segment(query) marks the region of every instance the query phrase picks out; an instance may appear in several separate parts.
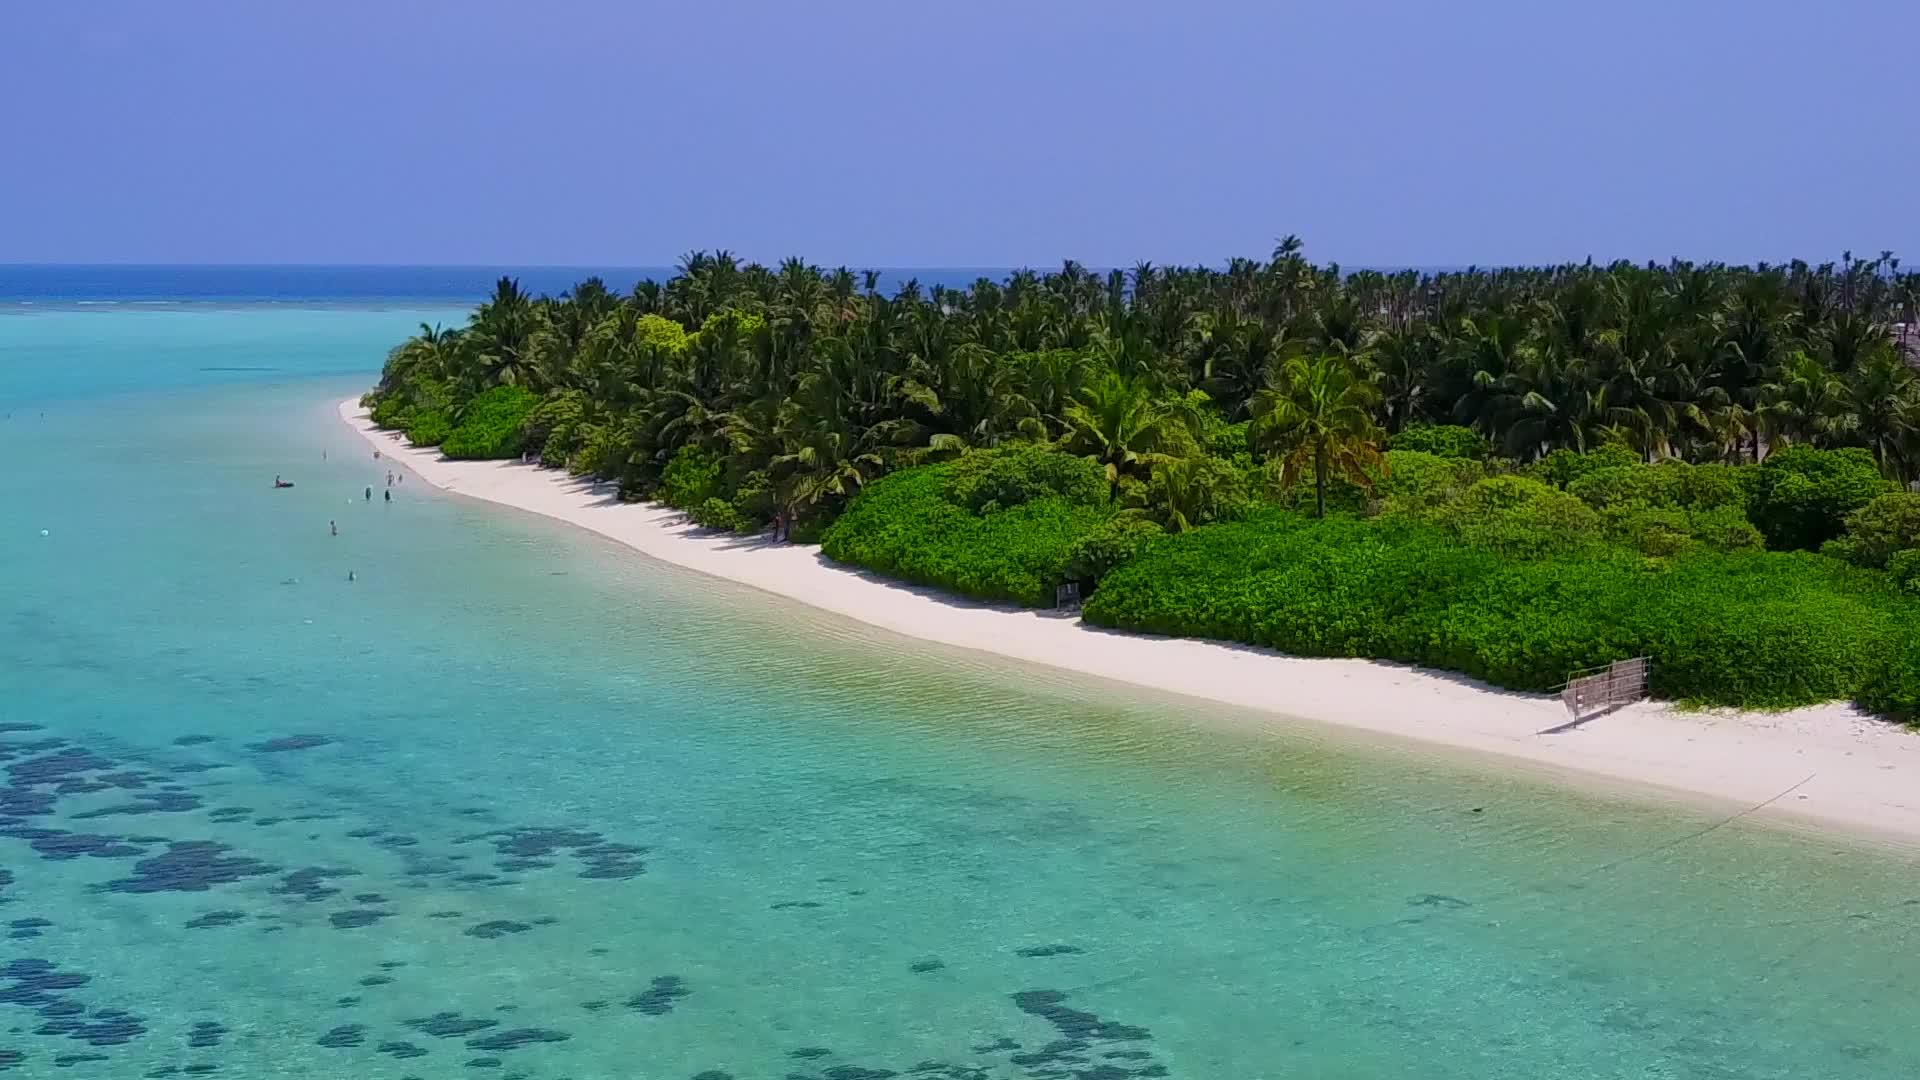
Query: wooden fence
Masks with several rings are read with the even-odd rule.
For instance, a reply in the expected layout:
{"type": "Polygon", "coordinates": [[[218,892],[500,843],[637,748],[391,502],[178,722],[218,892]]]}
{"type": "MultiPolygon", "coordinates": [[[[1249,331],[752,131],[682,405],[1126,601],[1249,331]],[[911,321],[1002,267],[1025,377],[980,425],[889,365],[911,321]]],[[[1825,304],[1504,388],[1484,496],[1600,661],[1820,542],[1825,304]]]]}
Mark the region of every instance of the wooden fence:
{"type": "Polygon", "coordinates": [[[1649,661],[1645,656],[1613,662],[1609,666],[1572,673],[1561,693],[1563,702],[1574,719],[1578,720],[1612,708],[1645,698],[1648,692],[1649,661]]]}

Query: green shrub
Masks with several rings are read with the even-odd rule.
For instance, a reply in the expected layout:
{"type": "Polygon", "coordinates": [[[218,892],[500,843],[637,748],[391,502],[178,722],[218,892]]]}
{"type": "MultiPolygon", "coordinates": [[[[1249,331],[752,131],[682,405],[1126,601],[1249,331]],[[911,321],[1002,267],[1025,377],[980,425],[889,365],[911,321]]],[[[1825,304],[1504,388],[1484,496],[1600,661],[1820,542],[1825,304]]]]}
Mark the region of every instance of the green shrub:
{"type": "Polygon", "coordinates": [[[1601,512],[1602,530],[1608,539],[1649,556],[1671,556],[1692,546],[1695,541],[1688,512],[1682,509],[1654,507],[1630,503],[1608,507],[1601,512]]]}
{"type": "Polygon", "coordinates": [[[1431,518],[1467,543],[1515,557],[1524,558],[1574,550],[1593,541],[1600,535],[1600,517],[1581,500],[1539,481],[1518,476],[1498,476],[1475,482],[1453,501],[1439,508],[1431,518]]]}
{"type": "Polygon", "coordinates": [[[1309,521],[1295,514],[1272,512],[1248,521],[1211,526],[1157,540],[1106,576],[1084,610],[1089,622],[1139,631],[1240,641],[1298,654],[1378,657],[1464,672],[1504,687],[1550,691],[1575,670],[1638,655],[1652,658],[1655,695],[1718,705],[1782,707],[1854,696],[1876,676],[1875,660],[1911,636],[1914,604],[1899,599],[1881,576],[1814,555],[1759,551],[1721,552],[1695,546],[1665,561],[1599,548],[1519,562],[1462,542],[1445,530],[1403,519],[1309,521]]]}
{"type": "Polygon", "coordinates": [[[1920,594],[1920,549],[1911,549],[1895,553],[1889,559],[1887,565],[1888,575],[1895,587],[1907,593],[1920,594]]]}
{"type": "Polygon", "coordinates": [[[1387,447],[1390,451],[1414,452],[1444,458],[1483,461],[1491,455],[1493,447],[1485,438],[1470,428],[1454,425],[1424,425],[1416,424],[1397,433],[1388,440],[1387,447]]]}
{"type": "Polygon", "coordinates": [[[1647,555],[1658,556],[1673,555],[1696,544],[1726,550],[1739,550],[1763,546],[1762,536],[1737,506],[1719,506],[1694,510],[1676,507],[1649,506],[1641,503],[1629,502],[1609,506],[1601,511],[1602,531],[1608,539],[1647,555]]]}
{"type": "Polygon", "coordinates": [[[575,476],[591,476],[604,479],[610,476],[622,466],[628,450],[621,430],[613,425],[588,425],[578,434],[579,448],[567,462],[568,471],[575,476]]]}
{"type": "MultiPolygon", "coordinates": [[[[1042,608],[1054,604],[1056,587],[1068,580],[1066,566],[1072,547],[1113,515],[1101,483],[1093,506],[1056,494],[1043,494],[1003,508],[995,499],[985,497],[979,514],[954,501],[954,495],[980,500],[988,489],[970,481],[955,484],[954,472],[969,455],[957,461],[903,470],[866,485],[822,535],[822,551],[831,559],[976,598],[1042,608]]],[[[1021,484],[1018,491],[1035,490],[1021,484]]],[[[1080,490],[1076,480],[1068,488],[1080,490]]]]}
{"type": "Polygon", "coordinates": [[[565,390],[540,402],[527,416],[522,426],[522,441],[523,449],[541,454],[543,463],[562,464],[576,446],[570,444],[586,416],[586,396],[578,390],[565,390]],[[554,449],[558,462],[548,462],[548,443],[558,435],[561,445],[554,449]]]}
{"type": "Polygon", "coordinates": [[[1442,457],[1428,452],[1408,450],[1390,450],[1383,454],[1389,469],[1377,480],[1373,494],[1379,502],[1382,514],[1423,516],[1456,499],[1470,487],[1487,476],[1485,467],[1477,461],[1461,458],[1442,457]]]}
{"type": "Polygon", "coordinates": [[[1205,450],[1209,455],[1228,461],[1244,460],[1250,463],[1249,436],[1250,420],[1234,424],[1217,423],[1207,428],[1201,441],[1205,450]]]}
{"type": "Polygon", "coordinates": [[[1825,450],[1802,446],[1790,446],[1774,452],[1759,467],[1749,515],[1773,549],[1814,549],[1844,533],[1847,516],[1889,489],[1870,453],[1860,448],[1825,450]]]}
{"type": "Polygon", "coordinates": [[[1876,664],[1855,699],[1860,707],[1881,717],[1908,724],[1920,724],[1920,637],[1911,637],[1876,664]]]}
{"type": "Polygon", "coordinates": [[[1764,543],[1763,537],[1741,508],[1731,504],[1687,511],[1691,534],[1698,542],[1723,550],[1759,549],[1764,543]]]}
{"type": "Polygon", "coordinates": [[[393,430],[403,430],[408,426],[413,410],[412,402],[399,395],[391,395],[378,400],[371,410],[370,419],[379,428],[393,430]]]}
{"type": "Polygon", "coordinates": [[[717,454],[687,445],[680,448],[662,471],[656,496],[663,504],[679,509],[688,510],[723,495],[721,481],[725,465],[723,459],[717,454]]]}
{"type": "MultiPolygon", "coordinates": [[[[691,334],[683,332],[678,342],[679,350],[683,352],[697,345],[701,337],[710,338],[730,331],[741,342],[750,341],[765,325],[765,316],[735,308],[726,308],[707,315],[698,329],[691,334]]],[[[673,330],[680,330],[679,324],[654,315],[657,321],[649,323],[645,329],[647,343],[673,350],[675,343],[673,330]]]]}
{"type": "Polygon", "coordinates": [[[702,503],[688,510],[686,515],[693,523],[709,528],[737,532],[751,531],[753,523],[739,512],[732,503],[717,497],[710,497],[702,503]]]}
{"type": "Polygon", "coordinates": [[[1527,470],[1529,474],[1544,482],[1563,488],[1584,476],[1601,469],[1636,465],[1641,463],[1640,455],[1628,448],[1617,444],[1606,444],[1584,453],[1563,449],[1555,449],[1527,470]]]}
{"type": "Polygon", "coordinates": [[[542,441],[540,456],[540,461],[543,466],[558,468],[567,467],[580,445],[580,428],[563,424],[550,429],[542,441]]]}
{"type": "Polygon", "coordinates": [[[1898,552],[1920,548],[1920,493],[1902,491],[1882,494],[1847,516],[1845,535],[1830,542],[1823,550],[1861,566],[1885,568],[1898,552]]]}
{"type": "Polygon", "coordinates": [[[1429,663],[1453,669],[1514,689],[1548,691],[1560,685],[1570,672],[1638,654],[1640,650],[1628,622],[1639,590],[1654,584],[1643,561],[1622,555],[1609,558],[1563,558],[1511,564],[1453,598],[1430,638],[1429,663]]]}
{"type": "Polygon", "coordinates": [[[1099,525],[1078,539],[1068,550],[1064,570],[1066,580],[1075,581],[1095,587],[1110,572],[1134,558],[1152,542],[1166,535],[1165,530],[1154,522],[1136,514],[1120,514],[1099,525]]]}
{"type": "Polygon", "coordinates": [[[677,321],[655,314],[648,314],[640,317],[635,324],[635,340],[646,346],[657,349],[667,355],[678,356],[686,351],[688,343],[688,333],[677,321]]]}
{"type": "Polygon", "coordinates": [[[405,433],[410,443],[417,447],[428,447],[440,445],[453,431],[451,419],[445,411],[435,408],[414,411],[408,418],[405,433]]]}
{"type": "Polygon", "coordinates": [[[1455,607],[1440,639],[1442,664],[1518,689],[1549,690],[1573,670],[1641,654],[1653,659],[1652,689],[1657,696],[1748,707],[1784,707],[1852,696],[1867,673],[1867,661],[1893,631],[1884,602],[1859,583],[1836,582],[1804,557],[1756,552],[1733,554],[1702,552],[1661,564],[1627,558],[1557,558],[1513,567],[1455,607]]]}
{"type": "Polygon", "coordinates": [[[1098,505],[1107,501],[1109,492],[1102,467],[1090,459],[1069,455],[1039,445],[1019,445],[1005,448],[973,451],[953,460],[947,473],[946,500],[975,514],[1013,507],[1052,494],[1081,505],[1098,505]]]}
{"type": "Polygon", "coordinates": [[[764,524],[771,520],[776,508],[775,492],[769,474],[763,470],[754,470],[742,477],[735,490],[731,504],[738,515],[753,526],[764,524]]]}
{"type": "Polygon", "coordinates": [[[1881,581],[1814,555],[1750,551],[1733,553],[1704,552],[1673,561],[1641,596],[1630,618],[1638,650],[1654,658],[1653,689],[1657,696],[1748,707],[1779,708],[1853,697],[1871,671],[1872,659],[1890,646],[1900,633],[1897,607],[1881,581]]]}
{"type": "Polygon", "coordinates": [[[1289,511],[1270,511],[1249,520],[1206,527],[1154,542],[1107,576],[1084,610],[1088,622],[1155,633],[1239,640],[1300,655],[1367,656],[1417,662],[1426,658],[1428,637],[1452,596],[1501,566],[1497,554],[1460,545],[1438,529],[1410,522],[1384,523],[1345,518],[1312,519],[1289,511]]]}
{"type": "Polygon", "coordinates": [[[1652,465],[1621,465],[1592,470],[1567,483],[1566,490],[1598,510],[1629,503],[1658,508],[1706,509],[1735,506],[1744,512],[1747,502],[1747,485],[1741,477],[1749,468],[1714,464],[1694,465],[1677,461],[1667,461],[1652,465]]]}
{"type": "Polygon", "coordinates": [[[461,459],[493,459],[518,457],[522,450],[522,430],[529,416],[540,402],[531,391],[519,386],[497,386],[485,391],[468,402],[461,421],[444,439],[442,450],[447,457],[461,459]]]}

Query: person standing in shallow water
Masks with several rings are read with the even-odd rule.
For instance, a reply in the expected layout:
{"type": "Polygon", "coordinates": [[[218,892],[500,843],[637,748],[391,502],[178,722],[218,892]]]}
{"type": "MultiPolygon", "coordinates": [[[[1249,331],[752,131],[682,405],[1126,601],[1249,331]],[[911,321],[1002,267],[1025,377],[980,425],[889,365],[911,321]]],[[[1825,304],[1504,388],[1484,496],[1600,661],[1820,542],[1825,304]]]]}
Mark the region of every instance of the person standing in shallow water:
{"type": "Polygon", "coordinates": [[[388,490],[383,493],[384,501],[390,504],[392,501],[392,497],[391,490],[388,490]]]}
{"type": "Polygon", "coordinates": [[[364,496],[366,501],[371,501],[371,489],[370,485],[365,488],[364,496]]]}
{"type": "Polygon", "coordinates": [[[337,522],[330,520],[329,525],[330,531],[330,535],[334,536],[338,536],[337,522]]]}

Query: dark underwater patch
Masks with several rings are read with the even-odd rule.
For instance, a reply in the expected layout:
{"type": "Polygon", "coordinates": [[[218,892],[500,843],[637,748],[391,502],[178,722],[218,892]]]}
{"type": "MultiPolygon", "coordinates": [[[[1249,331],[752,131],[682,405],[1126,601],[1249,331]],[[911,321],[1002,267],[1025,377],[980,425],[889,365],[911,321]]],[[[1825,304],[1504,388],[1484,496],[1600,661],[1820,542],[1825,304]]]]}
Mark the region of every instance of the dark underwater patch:
{"type": "Polygon", "coordinates": [[[572,1037],[569,1033],[546,1028],[520,1028],[506,1030],[467,1040],[467,1046],[474,1049],[489,1051],[506,1051],[537,1043],[549,1043],[567,1041],[572,1037]]]}
{"type": "Polygon", "coordinates": [[[628,999],[624,1007],[646,1015],[659,1016],[672,1012],[677,1001],[692,994],[683,979],[675,975],[663,975],[653,979],[648,989],[628,999]]]}
{"type": "Polygon", "coordinates": [[[199,809],[203,802],[198,796],[182,791],[161,789],[149,792],[138,792],[133,801],[71,815],[74,820],[85,820],[119,816],[183,812],[199,809]]]}
{"type": "Polygon", "coordinates": [[[211,841],[182,841],[169,844],[168,852],[135,862],[133,877],[109,881],[104,887],[109,891],[134,894],[170,891],[206,891],[217,885],[229,884],[249,878],[278,872],[279,868],[248,857],[228,855],[229,846],[211,841]]]}
{"type": "Polygon", "coordinates": [[[332,744],[335,740],[328,736],[313,734],[297,734],[273,738],[259,743],[248,744],[247,749],[263,753],[282,753],[311,749],[332,744]]]}
{"type": "Polygon", "coordinates": [[[377,909],[355,908],[331,913],[328,919],[334,929],[353,929],[369,926],[391,916],[392,912],[377,909]]]}
{"type": "Polygon", "coordinates": [[[51,861],[64,861],[84,857],[116,859],[137,857],[146,853],[146,848],[126,843],[123,837],[95,834],[69,832],[64,830],[23,826],[0,827],[0,835],[26,840],[30,848],[44,859],[51,861]]]}
{"type": "Polygon", "coordinates": [[[188,1048],[211,1048],[219,1045],[228,1029],[216,1022],[204,1021],[195,1023],[189,1033],[188,1048]]]}
{"type": "Polygon", "coordinates": [[[358,1024],[349,1024],[333,1028],[316,1040],[319,1046],[331,1048],[348,1048],[360,1046],[365,1040],[366,1026],[358,1024]]]}
{"type": "Polygon", "coordinates": [[[331,878],[357,876],[359,872],[351,869],[336,869],[314,866],[308,866],[285,875],[277,886],[270,890],[274,895],[287,896],[305,902],[318,902],[338,894],[341,890],[330,883],[331,878]]]}
{"type": "Polygon", "coordinates": [[[1016,955],[1025,958],[1041,958],[1054,956],[1079,954],[1083,951],[1075,946],[1063,944],[1051,944],[1047,945],[1025,947],[1016,950],[1016,955]]]}
{"type": "Polygon", "coordinates": [[[431,1036],[443,1038],[460,1037],[498,1026],[498,1021],[482,1018],[469,1018],[455,1012],[448,1011],[435,1014],[429,1017],[404,1021],[405,1026],[431,1036]]]}
{"type": "Polygon", "coordinates": [[[462,932],[466,936],[485,939],[494,939],[531,930],[532,926],[528,924],[509,920],[493,920],[471,926],[462,932]]]}
{"type": "Polygon", "coordinates": [[[567,853],[582,865],[577,876],[588,879],[625,880],[644,873],[645,867],[638,857],[648,851],[644,847],[610,842],[601,833],[567,828],[519,827],[464,837],[461,842],[485,839],[492,844],[497,855],[496,868],[504,873],[517,873],[554,866],[549,856],[567,853]]]}
{"type": "Polygon", "coordinates": [[[231,925],[244,920],[247,916],[243,912],[228,910],[220,910],[207,913],[190,920],[184,925],[190,929],[204,929],[231,925]]]}

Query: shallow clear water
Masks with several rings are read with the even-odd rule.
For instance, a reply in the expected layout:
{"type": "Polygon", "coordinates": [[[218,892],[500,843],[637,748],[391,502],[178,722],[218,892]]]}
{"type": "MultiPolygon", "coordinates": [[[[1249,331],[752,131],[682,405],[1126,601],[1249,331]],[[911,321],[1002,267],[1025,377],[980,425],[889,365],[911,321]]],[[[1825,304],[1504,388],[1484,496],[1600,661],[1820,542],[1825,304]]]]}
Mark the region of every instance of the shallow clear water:
{"type": "Polygon", "coordinates": [[[1920,1072],[1919,882],[1909,861],[1847,843],[1771,832],[1695,810],[1578,793],[1400,748],[1361,749],[1316,732],[1252,737],[1225,712],[900,640],[660,564],[554,524],[400,484],[384,504],[384,469],[332,416],[332,403],[365,385],[386,346],[431,312],[238,310],[228,312],[0,315],[0,677],[0,924],[0,1059],[24,1076],[400,1077],[1194,1078],[1910,1077],[1920,1072]]]}

